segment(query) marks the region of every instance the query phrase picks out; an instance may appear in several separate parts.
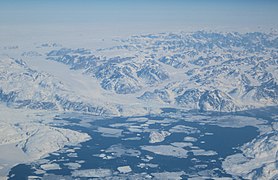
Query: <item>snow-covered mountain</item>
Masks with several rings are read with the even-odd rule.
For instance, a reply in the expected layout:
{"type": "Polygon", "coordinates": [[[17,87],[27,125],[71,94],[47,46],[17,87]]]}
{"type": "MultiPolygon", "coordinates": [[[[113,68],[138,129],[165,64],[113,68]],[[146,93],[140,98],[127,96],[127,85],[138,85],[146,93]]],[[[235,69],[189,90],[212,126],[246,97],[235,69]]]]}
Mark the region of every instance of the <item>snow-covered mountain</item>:
{"type": "Polygon", "coordinates": [[[87,112],[98,114],[102,114],[108,112],[104,107],[96,106],[87,102],[83,99],[76,95],[69,89],[51,75],[46,73],[36,71],[30,68],[24,61],[7,57],[1,57],[0,60],[0,101],[4,102],[7,106],[19,108],[41,109],[50,110],[74,111],[87,112]]]}
{"type": "Polygon", "coordinates": [[[1,92],[1,101],[13,106],[45,109],[68,110],[87,112],[102,114],[110,111],[117,114],[123,111],[123,104],[126,108],[130,104],[140,104],[141,109],[152,107],[173,107],[187,109],[195,109],[203,111],[217,111],[228,112],[266,106],[277,105],[278,101],[278,49],[278,38],[276,34],[269,34],[256,32],[243,34],[237,33],[215,33],[200,31],[192,33],[166,33],[132,36],[126,39],[120,39],[114,40],[117,45],[110,47],[96,49],[70,48],[60,46],[38,46],[31,50],[20,52],[20,48],[15,49],[20,55],[16,58],[1,58],[1,92]],[[85,93],[81,95],[70,87],[65,85],[63,81],[50,72],[42,72],[25,64],[31,59],[40,60],[46,62],[57,62],[68,66],[71,72],[77,71],[82,73],[80,83],[86,76],[94,80],[94,87],[98,88],[100,93],[95,95],[85,93]],[[96,97],[94,102],[87,102],[88,97],[96,97]],[[122,103],[124,98],[126,102],[122,103]]]}
{"type": "Polygon", "coordinates": [[[277,49],[278,45],[278,37],[274,34],[268,34],[256,32],[243,34],[237,33],[214,33],[200,31],[192,33],[167,33],[133,36],[127,39],[123,39],[117,40],[120,45],[109,48],[98,49],[94,51],[83,49],[68,49],[64,48],[50,51],[47,55],[47,59],[63,63],[69,65],[72,70],[82,70],[83,73],[98,79],[102,88],[120,94],[135,94],[141,101],[157,101],[157,103],[172,106],[176,106],[188,109],[198,109],[204,111],[235,111],[239,110],[278,104],[278,88],[277,84],[278,78],[278,53],[277,49]]]}

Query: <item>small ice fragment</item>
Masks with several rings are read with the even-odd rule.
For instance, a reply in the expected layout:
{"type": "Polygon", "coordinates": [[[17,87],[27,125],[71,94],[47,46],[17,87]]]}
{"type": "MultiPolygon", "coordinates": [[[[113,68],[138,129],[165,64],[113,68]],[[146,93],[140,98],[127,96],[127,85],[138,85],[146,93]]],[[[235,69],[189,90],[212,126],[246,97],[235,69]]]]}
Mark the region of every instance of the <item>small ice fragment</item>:
{"type": "Polygon", "coordinates": [[[117,170],[121,173],[128,173],[132,171],[133,170],[129,167],[131,166],[120,166],[122,167],[118,167],[117,170]]]}

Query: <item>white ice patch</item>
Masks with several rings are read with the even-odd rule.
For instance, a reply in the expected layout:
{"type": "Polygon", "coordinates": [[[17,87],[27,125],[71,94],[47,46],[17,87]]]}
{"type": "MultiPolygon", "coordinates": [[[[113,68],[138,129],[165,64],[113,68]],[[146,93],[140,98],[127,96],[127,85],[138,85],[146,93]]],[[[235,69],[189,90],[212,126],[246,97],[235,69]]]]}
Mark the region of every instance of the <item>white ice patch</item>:
{"type": "Polygon", "coordinates": [[[131,126],[127,129],[131,132],[138,133],[141,133],[143,131],[141,126],[137,126],[133,125],[135,126],[131,126]]]}
{"type": "Polygon", "coordinates": [[[138,141],[142,139],[141,137],[131,137],[129,138],[124,138],[121,140],[130,141],[138,141]]]}
{"type": "Polygon", "coordinates": [[[101,133],[102,136],[107,137],[121,137],[122,135],[122,130],[120,129],[110,128],[100,127],[96,130],[101,133]]]}
{"type": "Polygon", "coordinates": [[[141,152],[137,150],[123,147],[122,145],[113,145],[106,150],[105,151],[106,153],[110,153],[113,157],[131,156],[137,157],[141,155],[141,152]]]}
{"type": "Polygon", "coordinates": [[[217,155],[217,152],[210,150],[206,150],[208,151],[201,149],[194,149],[190,151],[196,156],[212,156],[217,155]]]}
{"type": "Polygon", "coordinates": [[[63,165],[68,166],[69,169],[75,170],[81,167],[81,165],[77,163],[69,162],[70,163],[66,163],[63,165]]]}
{"type": "Polygon", "coordinates": [[[100,155],[97,154],[95,155],[93,155],[99,157],[105,160],[111,159],[115,159],[115,157],[109,155],[103,154],[98,154],[100,155]]]}
{"type": "Polygon", "coordinates": [[[258,118],[243,116],[238,116],[234,115],[232,116],[227,116],[207,117],[209,119],[202,120],[205,124],[209,124],[216,125],[222,127],[226,127],[239,128],[249,126],[254,126],[259,128],[259,125],[266,123],[266,121],[262,119],[258,118]]]}
{"type": "Polygon", "coordinates": [[[209,136],[213,135],[213,133],[207,132],[203,134],[209,136]]]}
{"type": "Polygon", "coordinates": [[[67,156],[72,158],[77,157],[78,157],[77,153],[70,153],[68,154],[67,155],[67,156]]]}
{"type": "Polygon", "coordinates": [[[179,133],[192,134],[201,133],[199,132],[201,131],[196,128],[188,126],[181,125],[177,125],[173,127],[169,130],[171,133],[179,133]]]}
{"type": "Polygon", "coordinates": [[[39,169],[35,169],[37,170],[33,173],[38,174],[46,174],[46,171],[39,169]]]}
{"type": "Polygon", "coordinates": [[[183,178],[180,176],[185,175],[185,172],[181,171],[182,172],[167,172],[155,173],[151,173],[152,176],[154,176],[154,178],[161,180],[179,180],[183,178]]]}
{"type": "Polygon", "coordinates": [[[173,145],[173,146],[182,148],[189,147],[193,146],[193,144],[188,142],[174,142],[170,144],[173,145]]]}
{"type": "Polygon", "coordinates": [[[44,164],[40,166],[43,170],[47,171],[52,170],[57,170],[61,169],[59,165],[55,163],[51,163],[53,164],[44,164]]]}
{"type": "Polygon", "coordinates": [[[154,132],[151,132],[149,136],[150,140],[149,141],[150,143],[154,143],[161,142],[165,140],[165,137],[170,136],[168,135],[172,134],[166,131],[157,132],[153,131],[154,132]]]}
{"type": "Polygon", "coordinates": [[[184,141],[192,142],[196,142],[197,140],[198,139],[193,137],[187,136],[184,138],[184,141]]]}
{"type": "Polygon", "coordinates": [[[78,177],[95,178],[102,178],[107,177],[112,175],[112,171],[108,169],[88,169],[84,170],[76,170],[72,172],[72,176],[74,177],[78,177]]]}
{"type": "Polygon", "coordinates": [[[187,153],[188,151],[184,149],[179,147],[175,147],[170,145],[158,145],[156,146],[141,146],[142,150],[144,150],[152,152],[159,155],[170,156],[176,157],[179,158],[185,158],[187,157],[187,153]]]}
{"type": "Polygon", "coordinates": [[[160,165],[157,164],[147,163],[139,163],[141,164],[137,165],[137,167],[149,169],[147,168],[156,168],[160,165]]]}
{"type": "Polygon", "coordinates": [[[127,173],[132,172],[132,168],[131,170],[130,166],[120,166],[122,167],[118,167],[117,170],[121,173],[127,173]]]}
{"type": "Polygon", "coordinates": [[[127,121],[136,122],[143,122],[141,123],[148,121],[148,118],[142,117],[131,117],[127,119],[127,121]]]}
{"type": "Polygon", "coordinates": [[[127,127],[131,127],[129,126],[136,124],[134,123],[117,123],[113,124],[108,125],[113,128],[118,128],[127,127]]]}
{"type": "Polygon", "coordinates": [[[28,176],[28,180],[37,180],[41,178],[38,176],[28,176]]]}

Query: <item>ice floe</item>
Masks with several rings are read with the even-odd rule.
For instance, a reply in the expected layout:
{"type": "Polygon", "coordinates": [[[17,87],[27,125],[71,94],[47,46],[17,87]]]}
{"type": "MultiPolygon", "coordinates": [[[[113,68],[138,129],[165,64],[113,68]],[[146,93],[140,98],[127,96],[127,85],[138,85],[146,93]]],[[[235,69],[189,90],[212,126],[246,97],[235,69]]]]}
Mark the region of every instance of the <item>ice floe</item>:
{"type": "Polygon", "coordinates": [[[196,149],[191,150],[195,156],[212,156],[217,155],[217,152],[210,150],[196,149]]]}
{"type": "Polygon", "coordinates": [[[84,170],[76,170],[72,172],[72,176],[74,177],[78,177],[93,178],[102,178],[106,177],[111,176],[112,172],[110,169],[88,169],[84,170]]]}
{"type": "Polygon", "coordinates": [[[184,138],[184,141],[192,142],[196,142],[197,140],[198,139],[193,137],[187,136],[184,138]]]}
{"type": "Polygon", "coordinates": [[[170,144],[176,147],[181,147],[182,148],[189,147],[193,146],[193,144],[188,142],[174,142],[170,144]]]}
{"type": "Polygon", "coordinates": [[[141,137],[131,137],[129,138],[124,138],[121,140],[130,141],[138,141],[142,139],[141,137]]]}
{"type": "Polygon", "coordinates": [[[141,163],[138,165],[137,166],[141,168],[147,168],[145,169],[152,168],[156,168],[160,165],[157,164],[147,163],[141,163]]]}
{"type": "Polygon", "coordinates": [[[177,180],[184,179],[180,176],[185,175],[185,172],[181,171],[182,172],[167,172],[155,173],[151,173],[152,177],[153,175],[155,179],[164,180],[177,180]]]}
{"type": "Polygon", "coordinates": [[[177,125],[173,127],[169,130],[171,133],[179,133],[192,134],[201,133],[199,132],[201,131],[196,128],[188,126],[182,125],[177,125]]]}
{"type": "Polygon", "coordinates": [[[149,142],[151,143],[155,143],[164,141],[165,137],[170,136],[168,135],[172,134],[166,131],[156,132],[154,131],[150,133],[149,138],[150,138],[149,142]]]}
{"type": "Polygon", "coordinates": [[[187,157],[187,153],[188,151],[182,148],[169,145],[159,145],[155,146],[143,146],[141,147],[143,151],[144,150],[149,151],[159,155],[170,156],[176,157],[179,158],[185,158],[187,157]]]}
{"type": "Polygon", "coordinates": [[[128,148],[125,147],[120,144],[117,145],[113,145],[104,151],[107,153],[108,153],[112,154],[110,155],[114,157],[129,156],[133,156],[137,157],[141,155],[141,152],[139,150],[128,148]]]}
{"type": "Polygon", "coordinates": [[[132,170],[130,166],[121,166],[116,169],[121,173],[127,173],[132,172],[132,170]]]}
{"type": "Polygon", "coordinates": [[[70,162],[68,163],[64,163],[65,166],[68,166],[69,169],[74,170],[78,169],[82,166],[78,163],[70,162]]]}
{"type": "Polygon", "coordinates": [[[60,164],[53,163],[51,164],[44,164],[40,166],[43,170],[47,171],[52,170],[57,170],[62,168],[58,165],[60,164]]]}
{"type": "Polygon", "coordinates": [[[122,135],[122,131],[124,130],[112,128],[100,127],[98,127],[97,131],[98,129],[98,133],[99,132],[103,135],[101,136],[108,137],[121,137],[122,135]]]}

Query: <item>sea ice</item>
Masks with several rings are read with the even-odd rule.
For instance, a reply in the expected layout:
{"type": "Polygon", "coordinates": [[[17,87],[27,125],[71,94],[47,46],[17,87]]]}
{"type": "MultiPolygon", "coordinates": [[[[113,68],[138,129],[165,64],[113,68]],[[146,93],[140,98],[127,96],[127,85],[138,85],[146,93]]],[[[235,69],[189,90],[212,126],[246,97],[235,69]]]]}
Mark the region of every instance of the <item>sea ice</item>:
{"type": "Polygon", "coordinates": [[[47,171],[52,170],[56,170],[61,169],[59,165],[55,163],[51,163],[53,164],[44,164],[40,166],[43,170],[47,171]]]}
{"type": "Polygon", "coordinates": [[[150,138],[149,142],[151,143],[155,143],[164,141],[165,137],[169,136],[170,134],[170,133],[166,131],[156,132],[154,131],[150,133],[149,138],[150,138]]]}
{"type": "Polygon", "coordinates": [[[206,150],[208,151],[201,149],[194,149],[190,151],[196,156],[212,156],[217,155],[217,152],[210,150],[206,150]]]}
{"type": "Polygon", "coordinates": [[[192,137],[188,136],[187,135],[184,139],[184,141],[195,142],[197,141],[197,138],[192,137]]]}
{"type": "Polygon", "coordinates": [[[103,178],[109,176],[111,176],[112,172],[110,169],[88,169],[84,170],[76,170],[72,172],[72,176],[74,177],[78,177],[93,178],[103,178]]]}
{"type": "Polygon", "coordinates": [[[188,142],[174,142],[170,144],[173,145],[173,146],[182,148],[189,147],[193,146],[193,144],[188,142]]]}
{"type": "Polygon", "coordinates": [[[121,173],[128,173],[132,171],[133,170],[129,167],[131,166],[120,166],[122,167],[118,167],[117,170],[121,173]]]}
{"type": "Polygon", "coordinates": [[[156,146],[141,146],[142,150],[144,150],[152,152],[159,155],[170,156],[176,157],[179,158],[185,158],[187,157],[187,153],[188,151],[184,149],[179,147],[175,147],[170,145],[158,145],[156,146]]]}
{"type": "Polygon", "coordinates": [[[103,135],[101,136],[108,137],[118,137],[122,136],[122,131],[121,129],[109,128],[103,127],[99,127],[98,129],[98,133],[99,132],[103,135]]]}
{"type": "Polygon", "coordinates": [[[111,153],[114,157],[129,156],[140,156],[141,154],[141,152],[137,150],[128,148],[126,148],[120,144],[116,145],[113,145],[106,150],[104,151],[107,153],[111,153]]]}
{"type": "Polygon", "coordinates": [[[181,125],[177,125],[173,127],[169,130],[171,133],[179,133],[192,134],[201,133],[199,132],[201,131],[196,128],[188,126],[181,125]]]}
{"type": "Polygon", "coordinates": [[[131,137],[129,138],[124,138],[121,140],[130,141],[137,141],[141,140],[141,137],[131,137]]]}
{"type": "Polygon", "coordinates": [[[141,164],[137,165],[137,167],[144,168],[156,168],[160,165],[157,164],[147,163],[139,163],[141,164]]]}
{"type": "Polygon", "coordinates": [[[156,178],[154,179],[165,180],[179,180],[183,178],[180,176],[185,175],[185,172],[181,171],[182,172],[166,172],[156,173],[152,173],[150,174],[156,178]]]}
{"type": "Polygon", "coordinates": [[[68,166],[69,169],[75,170],[81,167],[81,165],[77,163],[76,163],[68,162],[70,163],[66,163],[63,165],[68,166]]]}

